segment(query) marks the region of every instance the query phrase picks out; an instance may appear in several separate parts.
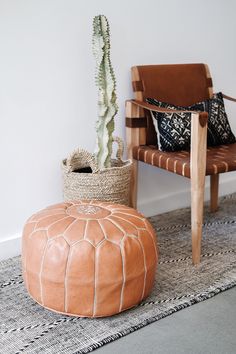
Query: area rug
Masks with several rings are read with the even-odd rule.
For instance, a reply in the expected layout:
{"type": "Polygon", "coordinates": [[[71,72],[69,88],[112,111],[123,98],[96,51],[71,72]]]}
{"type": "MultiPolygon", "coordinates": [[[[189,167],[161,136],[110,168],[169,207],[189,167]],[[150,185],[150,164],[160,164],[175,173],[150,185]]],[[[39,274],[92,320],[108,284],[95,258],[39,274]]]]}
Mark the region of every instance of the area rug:
{"type": "Polygon", "coordinates": [[[53,313],[42,308],[30,298],[24,288],[21,273],[20,258],[16,257],[0,263],[0,352],[6,354],[29,353],[56,353],[65,354],[88,353],[108,343],[128,334],[177,311],[209,298],[236,285],[236,194],[221,199],[219,211],[214,214],[210,214],[206,205],[205,220],[203,231],[202,258],[200,266],[196,267],[191,265],[190,209],[183,209],[149,218],[151,222],[157,231],[160,254],[160,260],[154,288],[151,296],[138,306],[121,314],[109,318],[97,319],[75,318],[53,313]]]}

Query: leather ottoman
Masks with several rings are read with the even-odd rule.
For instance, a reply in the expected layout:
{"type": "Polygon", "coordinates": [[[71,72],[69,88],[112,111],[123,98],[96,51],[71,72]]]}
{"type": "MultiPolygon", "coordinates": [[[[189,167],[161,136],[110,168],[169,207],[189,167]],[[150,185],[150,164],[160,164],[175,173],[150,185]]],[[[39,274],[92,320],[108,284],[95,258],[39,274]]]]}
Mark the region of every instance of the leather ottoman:
{"type": "Polygon", "coordinates": [[[27,222],[23,230],[22,262],[24,282],[29,293],[33,299],[46,308],[57,312],[75,316],[96,317],[113,315],[130,308],[139,303],[148,296],[153,286],[157,260],[156,236],[154,230],[146,218],[132,208],[107,202],[91,201],[76,201],[51,206],[33,215],[27,222]]]}

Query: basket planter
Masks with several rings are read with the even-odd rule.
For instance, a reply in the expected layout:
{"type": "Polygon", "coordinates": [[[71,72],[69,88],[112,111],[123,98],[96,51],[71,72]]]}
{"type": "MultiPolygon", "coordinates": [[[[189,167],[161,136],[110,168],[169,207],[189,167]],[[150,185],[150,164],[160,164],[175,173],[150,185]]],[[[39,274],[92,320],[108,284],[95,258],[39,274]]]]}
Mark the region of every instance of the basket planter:
{"type": "Polygon", "coordinates": [[[129,205],[129,199],[130,181],[132,166],[132,161],[130,160],[123,161],[121,157],[123,154],[123,144],[119,138],[114,138],[114,141],[118,142],[117,158],[112,160],[112,167],[99,170],[97,166],[95,156],[85,151],[81,150],[74,151],[68,158],[62,161],[63,187],[64,200],[66,201],[77,200],[75,199],[110,201],[114,203],[129,205]],[[91,172],[80,172],[85,170],[91,169],[91,172]]]}

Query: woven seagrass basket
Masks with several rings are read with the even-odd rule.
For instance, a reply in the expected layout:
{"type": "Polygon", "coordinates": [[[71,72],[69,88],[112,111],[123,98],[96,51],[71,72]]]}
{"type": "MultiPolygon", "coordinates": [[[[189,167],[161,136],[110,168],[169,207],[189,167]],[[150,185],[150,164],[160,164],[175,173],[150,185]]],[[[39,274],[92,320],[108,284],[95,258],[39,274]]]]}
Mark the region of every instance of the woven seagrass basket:
{"type": "Polygon", "coordinates": [[[112,139],[118,143],[118,148],[116,158],[112,160],[112,167],[99,170],[96,161],[95,155],[80,149],[76,150],[66,159],[62,160],[63,188],[64,200],[69,201],[79,199],[109,201],[120,204],[129,205],[129,197],[130,181],[132,166],[132,160],[122,160],[123,152],[123,141],[119,138],[112,139]],[[82,172],[88,170],[89,168],[92,172],[82,172]]]}

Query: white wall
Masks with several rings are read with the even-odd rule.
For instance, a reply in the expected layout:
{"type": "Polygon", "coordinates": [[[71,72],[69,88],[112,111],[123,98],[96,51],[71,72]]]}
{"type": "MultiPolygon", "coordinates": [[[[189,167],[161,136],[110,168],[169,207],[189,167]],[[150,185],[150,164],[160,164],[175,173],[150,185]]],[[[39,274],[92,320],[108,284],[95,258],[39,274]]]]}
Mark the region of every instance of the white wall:
{"type": "MultiPolygon", "coordinates": [[[[60,201],[62,197],[60,163],[77,145],[93,152],[95,136],[94,127],[96,116],[96,89],[94,83],[94,62],[91,51],[92,17],[98,14],[105,14],[108,18],[111,26],[112,60],[117,79],[117,91],[120,109],[116,121],[116,134],[124,136],[124,101],[132,96],[130,77],[130,66],[137,64],[202,62],[209,63],[214,81],[215,89],[236,96],[236,70],[235,23],[236,2],[232,0],[226,1],[194,0],[129,0],[121,2],[108,0],[0,0],[0,115],[1,119],[0,138],[1,165],[0,184],[1,207],[0,232],[0,246],[0,257],[5,257],[16,253],[19,242],[14,240],[19,236],[24,222],[32,213],[45,206],[60,201]]],[[[140,164],[139,195],[139,207],[148,214],[167,210],[189,204],[189,181],[177,176],[140,164]]],[[[236,174],[229,174],[223,178],[223,193],[234,191],[236,174]]],[[[234,130],[236,132],[236,106],[228,102],[227,107],[234,130]]]]}

